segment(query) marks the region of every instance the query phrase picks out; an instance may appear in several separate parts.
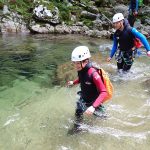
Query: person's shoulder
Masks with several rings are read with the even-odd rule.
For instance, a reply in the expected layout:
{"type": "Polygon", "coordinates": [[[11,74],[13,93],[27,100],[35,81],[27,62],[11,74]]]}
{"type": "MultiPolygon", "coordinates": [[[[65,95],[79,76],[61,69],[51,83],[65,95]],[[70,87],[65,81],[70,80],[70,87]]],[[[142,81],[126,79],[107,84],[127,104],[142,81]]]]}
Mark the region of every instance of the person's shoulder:
{"type": "Polygon", "coordinates": [[[132,34],[132,31],[134,27],[131,27],[130,24],[127,23],[125,27],[125,30],[129,33],[127,34],[132,34]]]}
{"type": "Polygon", "coordinates": [[[97,72],[97,69],[93,67],[91,67],[90,69],[89,67],[88,74],[90,75],[94,73],[95,72],[97,72]]]}
{"type": "Polygon", "coordinates": [[[100,78],[100,75],[98,71],[99,69],[92,67],[88,70],[88,74],[91,78],[92,76],[92,79],[96,80],[100,78]]]}
{"type": "Polygon", "coordinates": [[[131,31],[133,34],[136,33],[140,33],[136,28],[132,27],[131,31]]]}

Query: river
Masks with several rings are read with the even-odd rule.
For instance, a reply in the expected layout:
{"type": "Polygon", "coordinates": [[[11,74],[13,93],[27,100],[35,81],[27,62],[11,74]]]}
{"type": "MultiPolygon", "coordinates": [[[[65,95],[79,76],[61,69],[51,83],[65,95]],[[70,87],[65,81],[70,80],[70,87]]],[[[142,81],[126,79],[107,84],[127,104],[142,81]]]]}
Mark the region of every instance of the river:
{"type": "Polygon", "coordinates": [[[114,58],[110,64],[105,61],[109,54],[107,47],[111,47],[112,41],[104,39],[97,39],[86,37],[71,35],[58,36],[46,35],[1,35],[0,38],[0,119],[0,150],[7,150],[76,150],[128,150],[149,150],[150,144],[150,64],[149,66],[150,59],[143,53],[135,59],[135,61],[130,73],[126,75],[120,76],[116,73],[116,66],[114,58]],[[68,135],[67,132],[73,124],[73,120],[76,100],[76,93],[80,87],[66,88],[65,83],[70,76],[68,77],[65,72],[61,72],[62,76],[58,78],[59,72],[58,68],[64,65],[67,73],[72,71],[66,64],[71,64],[70,57],[72,50],[78,45],[86,45],[90,48],[92,55],[96,55],[102,66],[109,74],[115,89],[113,99],[105,104],[107,114],[107,118],[103,119],[91,117],[85,117],[85,123],[83,127],[86,131],[73,135],[68,135]]]}

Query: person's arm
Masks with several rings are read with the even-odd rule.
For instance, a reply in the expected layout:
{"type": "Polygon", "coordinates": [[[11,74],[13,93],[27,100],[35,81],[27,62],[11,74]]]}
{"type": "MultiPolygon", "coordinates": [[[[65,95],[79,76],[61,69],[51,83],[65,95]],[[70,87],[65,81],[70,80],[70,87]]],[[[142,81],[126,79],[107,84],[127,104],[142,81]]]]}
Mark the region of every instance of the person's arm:
{"type": "Polygon", "coordinates": [[[94,72],[93,77],[93,81],[97,88],[97,90],[101,93],[99,95],[93,104],[93,107],[96,108],[101,105],[104,101],[104,100],[107,95],[106,87],[105,86],[101,78],[101,77],[98,72],[94,72]]]}
{"type": "Polygon", "coordinates": [[[67,86],[72,86],[80,83],[79,78],[77,78],[77,79],[73,81],[69,81],[67,82],[67,86]]]}
{"type": "Polygon", "coordinates": [[[139,3],[138,5],[138,0],[136,0],[136,4],[135,11],[138,12],[138,7],[139,3]]]}
{"type": "Polygon", "coordinates": [[[116,36],[114,34],[113,41],[113,45],[110,55],[111,59],[112,58],[117,50],[118,44],[116,36]]]}
{"type": "Polygon", "coordinates": [[[131,2],[130,0],[128,12],[129,11],[131,10],[131,2]]]}
{"type": "Polygon", "coordinates": [[[138,0],[135,0],[135,7],[133,11],[133,15],[136,16],[138,15],[138,0]]]}
{"type": "Polygon", "coordinates": [[[73,82],[74,86],[75,85],[80,83],[79,78],[75,80],[73,82]]]}
{"type": "Polygon", "coordinates": [[[140,39],[140,40],[144,46],[147,51],[150,51],[150,46],[146,38],[143,34],[139,32],[134,28],[133,27],[131,31],[132,33],[136,38],[140,39]]]}
{"type": "Polygon", "coordinates": [[[112,58],[117,50],[118,46],[118,42],[116,36],[114,34],[113,39],[113,47],[112,47],[110,55],[107,59],[108,62],[111,61],[112,58]]]}

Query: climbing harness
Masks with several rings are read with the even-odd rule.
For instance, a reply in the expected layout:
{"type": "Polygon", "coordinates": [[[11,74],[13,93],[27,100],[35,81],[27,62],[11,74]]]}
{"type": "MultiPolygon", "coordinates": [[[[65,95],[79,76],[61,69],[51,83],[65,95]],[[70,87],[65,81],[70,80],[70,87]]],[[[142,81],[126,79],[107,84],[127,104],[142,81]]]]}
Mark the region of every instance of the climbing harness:
{"type": "Polygon", "coordinates": [[[126,65],[132,65],[132,64],[134,61],[133,53],[135,52],[129,51],[122,51],[118,50],[119,52],[115,54],[115,58],[118,63],[122,63],[122,61],[124,61],[126,65]],[[131,53],[131,54],[130,55],[130,53],[131,53]]]}

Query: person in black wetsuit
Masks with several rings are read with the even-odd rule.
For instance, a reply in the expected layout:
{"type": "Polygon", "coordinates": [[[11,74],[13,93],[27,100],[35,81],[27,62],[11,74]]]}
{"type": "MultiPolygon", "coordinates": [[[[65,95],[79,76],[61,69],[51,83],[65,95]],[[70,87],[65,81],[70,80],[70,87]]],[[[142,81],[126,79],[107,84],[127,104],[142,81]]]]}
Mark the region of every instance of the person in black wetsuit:
{"type": "Polygon", "coordinates": [[[137,38],[139,39],[144,46],[147,51],[147,56],[149,56],[150,58],[150,46],[146,38],[142,33],[138,32],[135,28],[130,26],[128,23],[128,22],[124,17],[122,13],[118,13],[113,16],[113,24],[116,31],[114,34],[113,41],[114,42],[113,45],[110,55],[107,59],[108,63],[110,61],[118,49],[119,52],[117,58],[116,56],[117,63],[117,67],[119,72],[128,72],[130,69],[133,63],[133,53],[135,49],[136,49],[134,40],[137,38]]]}
{"type": "Polygon", "coordinates": [[[133,27],[136,20],[136,18],[138,14],[138,9],[139,5],[138,4],[138,0],[130,0],[129,8],[129,12],[128,19],[130,26],[132,26],[133,27]]]}

